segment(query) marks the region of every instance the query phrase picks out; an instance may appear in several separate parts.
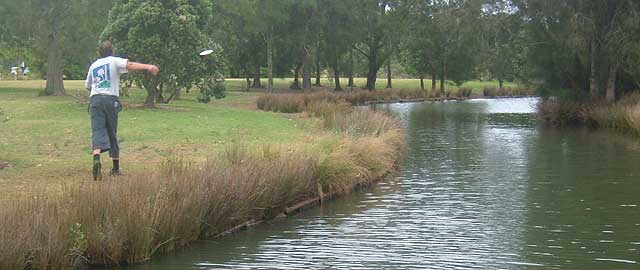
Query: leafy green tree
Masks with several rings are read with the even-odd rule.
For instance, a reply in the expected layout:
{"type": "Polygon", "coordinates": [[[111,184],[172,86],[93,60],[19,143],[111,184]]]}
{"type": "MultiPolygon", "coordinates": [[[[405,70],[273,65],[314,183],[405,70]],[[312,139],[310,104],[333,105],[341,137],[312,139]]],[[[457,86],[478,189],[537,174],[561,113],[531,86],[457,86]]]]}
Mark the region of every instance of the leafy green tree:
{"type": "Polygon", "coordinates": [[[529,62],[535,72],[534,75],[542,80],[550,88],[571,89],[574,97],[579,98],[589,97],[593,99],[605,98],[610,101],[614,100],[621,85],[628,87],[639,87],[634,83],[625,76],[632,76],[627,68],[628,59],[633,58],[634,52],[633,45],[638,37],[632,34],[634,30],[633,21],[637,22],[639,11],[637,1],[627,0],[606,0],[598,1],[578,0],[574,1],[528,0],[516,0],[516,4],[523,18],[527,18],[526,22],[528,43],[532,44],[529,62]]]}
{"type": "Polygon", "coordinates": [[[204,103],[208,103],[212,97],[219,99],[224,98],[226,89],[224,82],[224,76],[223,72],[225,69],[222,53],[223,51],[221,46],[215,43],[211,42],[206,47],[213,51],[210,54],[201,56],[201,64],[194,66],[194,72],[200,75],[200,78],[195,82],[200,92],[197,98],[198,101],[204,103]]]}
{"type": "Polygon", "coordinates": [[[261,74],[260,69],[264,62],[266,57],[264,54],[265,48],[264,41],[257,31],[258,22],[255,17],[255,6],[250,0],[221,0],[213,2],[213,20],[207,27],[205,31],[209,33],[223,48],[225,57],[232,77],[238,77],[243,76],[246,80],[246,87],[247,91],[250,87],[261,88],[260,79],[261,74]]]}
{"type": "Polygon", "coordinates": [[[367,59],[368,67],[366,89],[375,90],[375,86],[378,71],[386,61],[390,54],[388,43],[393,41],[387,40],[387,33],[389,29],[385,28],[385,20],[388,14],[389,1],[385,0],[375,1],[367,0],[363,0],[358,3],[359,7],[356,11],[356,16],[362,26],[363,37],[360,42],[359,46],[352,46],[367,59]]]}
{"type": "Polygon", "coordinates": [[[290,7],[287,21],[282,30],[286,32],[286,35],[282,37],[278,45],[280,51],[284,56],[285,68],[293,69],[294,73],[294,80],[290,87],[293,89],[308,89],[312,86],[310,76],[313,68],[312,61],[312,50],[317,33],[312,31],[319,21],[317,9],[318,2],[315,0],[303,0],[293,2],[290,7]],[[302,77],[302,86],[299,80],[300,76],[302,77]]]}
{"type": "Polygon", "coordinates": [[[53,1],[37,0],[6,0],[0,7],[0,62],[5,61],[14,65],[23,61],[29,66],[32,74],[47,74],[47,87],[43,93],[53,95],[60,95],[64,94],[63,76],[69,79],[82,79],[86,73],[85,68],[95,55],[98,37],[103,28],[106,21],[106,16],[96,16],[95,12],[109,10],[116,0],[57,0],[53,1]]]}
{"type": "Polygon", "coordinates": [[[177,96],[182,89],[188,89],[201,78],[197,67],[203,64],[198,53],[210,43],[202,35],[202,30],[209,19],[211,13],[211,4],[207,1],[170,1],[152,0],[148,1],[126,0],[115,5],[109,14],[109,21],[101,36],[102,40],[111,40],[114,44],[118,53],[125,56],[134,61],[152,63],[159,66],[161,70],[157,77],[153,77],[145,73],[132,73],[127,76],[127,80],[135,81],[144,87],[147,92],[145,106],[154,106],[155,102],[167,103],[177,96]]]}
{"type": "Polygon", "coordinates": [[[483,11],[481,24],[482,28],[480,42],[483,67],[491,74],[492,78],[497,80],[501,90],[505,80],[511,81],[515,79],[518,60],[523,49],[518,39],[521,28],[521,18],[515,13],[514,8],[509,1],[500,0],[483,6],[483,11]]]}
{"type": "Polygon", "coordinates": [[[350,11],[358,8],[353,1],[325,0],[321,2],[323,9],[322,15],[326,23],[324,26],[323,32],[326,60],[332,68],[335,86],[335,91],[341,91],[342,87],[340,81],[341,67],[345,64],[341,60],[346,53],[348,52],[355,42],[354,34],[357,30],[356,23],[351,15],[350,11]]]}

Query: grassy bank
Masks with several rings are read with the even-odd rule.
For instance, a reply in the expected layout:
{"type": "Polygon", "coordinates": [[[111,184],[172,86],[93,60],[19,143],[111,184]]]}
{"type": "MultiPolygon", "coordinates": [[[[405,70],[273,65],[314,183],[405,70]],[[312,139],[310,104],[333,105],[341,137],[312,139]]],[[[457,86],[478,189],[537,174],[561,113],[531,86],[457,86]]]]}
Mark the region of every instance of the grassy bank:
{"type": "MultiPolygon", "coordinates": [[[[247,221],[270,218],[283,212],[284,208],[299,201],[325,193],[350,191],[353,187],[382,177],[394,169],[403,144],[403,133],[397,120],[384,114],[353,109],[340,103],[317,102],[305,109],[310,118],[298,114],[299,121],[276,114],[244,110],[221,106],[220,110],[230,110],[229,114],[220,117],[234,118],[238,114],[247,113],[258,119],[244,120],[257,127],[246,127],[246,138],[259,137],[261,141],[239,140],[210,148],[202,154],[206,161],[195,158],[187,150],[170,156],[159,166],[148,165],[149,170],[135,170],[122,177],[102,182],[82,181],[74,185],[63,185],[60,191],[34,196],[23,196],[5,202],[0,212],[0,269],[62,269],[77,268],[87,264],[113,264],[145,261],[157,252],[166,252],[185,245],[194,240],[207,238],[247,221]],[[283,134],[276,141],[290,141],[292,144],[272,143],[265,137],[294,130],[304,134],[295,123],[322,135],[311,137],[296,135],[288,137],[283,134]],[[280,121],[284,124],[260,128],[280,121]],[[268,120],[273,123],[255,123],[268,120]]],[[[207,113],[213,105],[193,104],[184,101],[170,106],[174,114],[197,118],[193,111],[201,112],[201,117],[215,117],[207,113]]],[[[86,115],[81,104],[76,109],[72,97],[62,97],[54,107],[68,105],[71,113],[86,115]]],[[[241,121],[237,119],[222,124],[216,117],[217,123],[206,122],[204,130],[220,128],[241,121]]],[[[30,119],[12,110],[10,123],[16,119],[30,119]]],[[[203,139],[195,146],[204,147],[216,140],[203,139]]],[[[148,143],[149,138],[137,138],[143,143],[148,143]]],[[[50,102],[49,98],[42,98],[41,103],[50,102]]],[[[149,114],[145,121],[153,121],[149,114]]],[[[150,114],[159,112],[151,109],[150,114]]]]}
{"type": "Polygon", "coordinates": [[[549,124],[557,126],[580,125],[603,128],[609,128],[624,132],[635,134],[640,136],[640,94],[635,93],[624,97],[613,103],[602,102],[579,102],[554,98],[545,100],[539,104],[537,110],[540,117],[549,124]]]}
{"type": "MultiPolygon", "coordinates": [[[[315,136],[307,123],[291,117],[260,112],[255,109],[256,93],[229,92],[225,100],[217,100],[210,104],[202,104],[195,101],[195,93],[184,93],[181,99],[166,105],[159,105],[157,109],[143,109],[138,106],[144,99],[144,91],[135,89],[129,97],[121,97],[124,107],[120,115],[119,135],[122,151],[122,165],[125,173],[140,171],[156,167],[169,156],[176,154],[187,156],[194,160],[203,161],[214,151],[222,150],[227,143],[260,144],[304,144],[315,136]]],[[[10,163],[12,168],[0,170],[0,201],[12,198],[19,194],[28,193],[37,196],[60,190],[61,185],[78,184],[90,178],[90,125],[86,101],[86,93],[80,81],[65,81],[69,97],[39,97],[38,93],[45,81],[0,81],[0,110],[8,121],[0,123],[0,161],[10,163]]]]}

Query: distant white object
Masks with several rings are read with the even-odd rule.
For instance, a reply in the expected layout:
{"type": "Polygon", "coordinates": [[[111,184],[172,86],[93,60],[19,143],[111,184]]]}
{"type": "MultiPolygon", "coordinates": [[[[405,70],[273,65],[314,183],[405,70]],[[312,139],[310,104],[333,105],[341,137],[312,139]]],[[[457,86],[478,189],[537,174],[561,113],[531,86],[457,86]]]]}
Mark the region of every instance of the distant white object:
{"type": "Polygon", "coordinates": [[[200,56],[205,56],[210,54],[214,52],[212,51],[214,50],[208,49],[206,50],[205,50],[199,53],[200,56]]]}
{"type": "Polygon", "coordinates": [[[29,67],[25,67],[23,73],[24,74],[26,75],[27,74],[30,72],[29,67]]]}
{"type": "Polygon", "coordinates": [[[13,75],[17,75],[18,73],[18,69],[20,68],[16,67],[11,67],[11,71],[9,72],[13,75]]]}

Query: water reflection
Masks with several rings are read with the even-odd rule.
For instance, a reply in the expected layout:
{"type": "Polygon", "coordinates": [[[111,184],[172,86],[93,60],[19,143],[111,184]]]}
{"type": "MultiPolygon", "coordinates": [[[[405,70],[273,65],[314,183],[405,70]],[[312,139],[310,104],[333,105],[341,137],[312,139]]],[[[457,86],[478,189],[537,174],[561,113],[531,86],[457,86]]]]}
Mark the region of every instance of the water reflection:
{"type": "Polygon", "coordinates": [[[583,130],[553,130],[538,126],[531,113],[537,99],[512,99],[382,105],[375,108],[397,114],[407,128],[408,148],[401,175],[395,180],[383,182],[367,190],[301,214],[292,219],[277,220],[240,234],[216,241],[198,243],[186,251],[156,259],[151,263],[134,269],[467,269],[638,269],[640,257],[640,179],[640,147],[635,139],[609,133],[583,130]]]}

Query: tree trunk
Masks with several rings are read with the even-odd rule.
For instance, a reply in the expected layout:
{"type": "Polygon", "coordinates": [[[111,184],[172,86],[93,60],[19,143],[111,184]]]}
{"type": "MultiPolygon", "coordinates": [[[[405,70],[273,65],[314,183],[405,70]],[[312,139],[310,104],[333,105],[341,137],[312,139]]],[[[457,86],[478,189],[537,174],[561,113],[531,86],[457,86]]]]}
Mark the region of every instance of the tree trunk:
{"type": "Polygon", "coordinates": [[[320,51],[319,40],[316,45],[315,57],[315,67],[316,75],[315,82],[314,86],[321,86],[321,80],[320,82],[321,77],[320,62],[320,51]]]}
{"type": "Polygon", "coordinates": [[[615,101],[615,89],[616,85],[617,73],[619,65],[617,61],[609,68],[609,71],[606,92],[606,101],[611,102],[615,101]]]}
{"type": "Polygon", "coordinates": [[[386,64],[387,68],[387,83],[386,88],[390,89],[391,87],[392,89],[392,81],[391,64],[390,65],[391,60],[390,57],[386,64]]]}
{"type": "Polygon", "coordinates": [[[353,51],[352,47],[349,51],[349,62],[348,81],[348,87],[354,87],[353,69],[354,69],[353,55],[353,51]]]}
{"type": "Polygon", "coordinates": [[[260,81],[261,76],[260,75],[260,66],[258,65],[256,65],[253,76],[253,85],[250,87],[255,88],[262,88],[261,83],[261,79],[260,81]]]}
{"type": "Polygon", "coordinates": [[[597,52],[596,54],[597,45],[594,38],[591,42],[591,46],[590,59],[590,71],[589,90],[591,99],[594,100],[598,98],[599,97],[597,73],[596,68],[596,58],[597,52]]]}
{"type": "Polygon", "coordinates": [[[503,84],[504,80],[502,79],[498,79],[499,85],[499,89],[502,90],[503,90],[503,84]]]}
{"type": "Polygon", "coordinates": [[[294,80],[290,87],[290,89],[294,89],[298,90],[302,88],[300,86],[299,79],[300,69],[302,68],[302,64],[300,63],[298,63],[295,68],[294,71],[294,80]]]}
{"type": "Polygon", "coordinates": [[[271,29],[267,34],[267,55],[268,77],[268,82],[267,91],[271,93],[273,90],[273,62],[272,64],[273,58],[273,29],[271,29]]]}
{"type": "Polygon", "coordinates": [[[173,98],[170,97],[169,101],[170,100],[179,100],[181,96],[181,89],[177,89],[174,93],[173,98]]]}
{"type": "Polygon", "coordinates": [[[425,89],[424,84],[424,80],[425,74],[424,76],[424,71],[421,69],[419,72],[420,84],[420,88],[423,92],[425,89]]]}
{"type": "Polygon", "coordinates": [[[245,64],[242,65],[243,74],[245,78],[246,82],[246,91],[249,91],[251,85],[251,81],[249,72],[248,68],[249,67],[245,64]]]}
{"type": "Polygon", "coordinates": [[[340,82],[339,71],[337,65],[334,67],[334,71],[335,87],[335,91],[342,91],[343,89],[342,90],[340,82]]]}
{"type": "Polygon", "coordinates": [[[144,106],[150,108],[150,107],[154,107],[157,94],[157,90],[153,89],[149,89],[145,88],[147,91],[147,96],[145,100],[144,106]]]}
{"type": "Polygon", "coordinates": [[[147,92],[147,96],[145,100],[144,106],[150,108],[150,107],[154,107],[156,99],[157,99],[158,95],[158,83],[154,80],[156,79],[151,79],[152,81],[143,80],[143,86],[147,92]]]}
{"type": "Polygon", "coordinates": [[[447,73],[446,68],[447,68],[446,63],[443,62],[442,65],[442,69],[440,79],[440,90],[441,94],[443,94],[445,93],[445,89],[446,71],[447,73]]]}
{"type": "Polygon", "coordinates": [[[370,46],[369,53],[368,62],[369,60],[366,88],[371,91],[375,90],[375,86],[377,77],[378,66],[377,68],[377,50],[372,46],[370,46]]]}
{"type": "Polygon", "coordinates": [[[436,70],[432,64],[431,69],[431,92],[435,92],[436,91],[437,79],[436,70]]]}
{"type": "Polygon", "coordinates": [[[47,77],[46,86],[44,92],[45,95],[55,95],[60,96],[66,94],[64,87],[62,69],[62,52],[58,35],[61,25],[60,18],[53,18],[52,27],[52,33],[50,33],[49,37],[47,77]]]}
{"type": "Polygon", "coordinates": [[[310,79],[311,63],[310,54],[306,46],[304,46],[304,50],[302,62],[302,67],[303,85],[303,89],[306,90],[311,88],[311,77],[310,79]]]}
{"type": "Polygon", "coordinates": [[[160,83],[157,89],[156,96],[156,103],[165,103],[164,100],[163,93],[164,87],[163,83],[160,83]]]}

